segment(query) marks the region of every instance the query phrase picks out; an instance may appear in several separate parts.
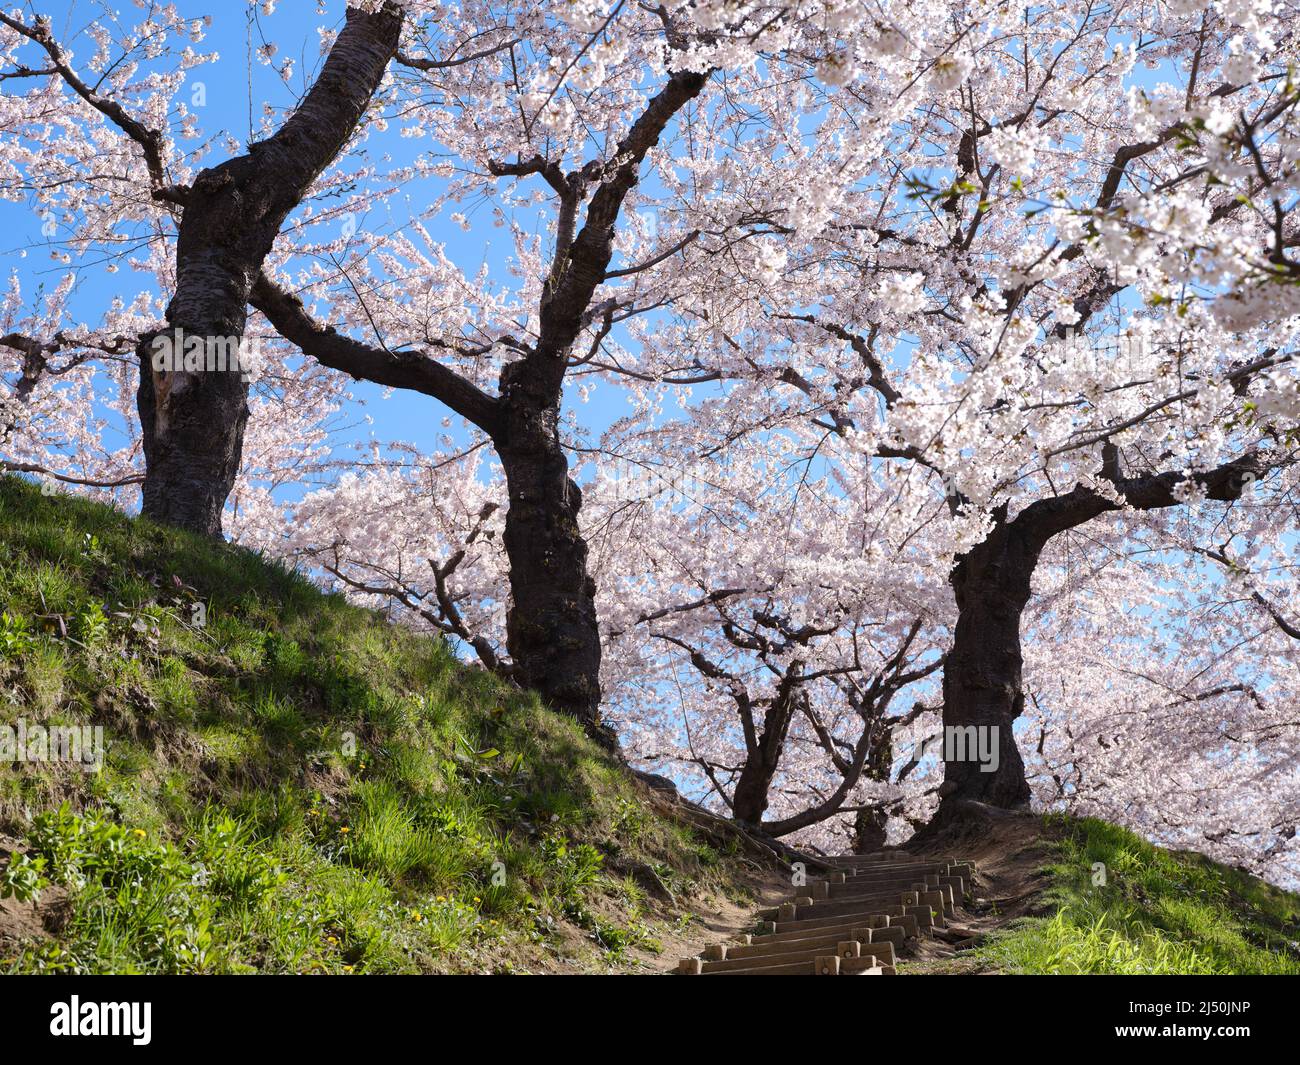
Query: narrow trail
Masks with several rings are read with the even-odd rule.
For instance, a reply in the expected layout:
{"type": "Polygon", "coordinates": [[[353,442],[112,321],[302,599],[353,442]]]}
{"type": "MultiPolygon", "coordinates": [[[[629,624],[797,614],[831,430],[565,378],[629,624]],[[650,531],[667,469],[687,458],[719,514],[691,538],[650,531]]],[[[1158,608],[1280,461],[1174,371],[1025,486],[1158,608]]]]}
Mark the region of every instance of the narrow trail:
{"type": "Polygon", "coordinates": [[[918,938],[936,936],[951,941],[968,939],[952,924],[970,900],[976,870],[973,863],[949,857],[933,859],[880,853],[826,859],[830,869],[823,877],[811,879],[776,908],[759,911],[756,934],[743,933],[730,942],[707,944],[699,956],[682,959],[676,972],[687,975],[896,975],[899,956],[918,938]]]}

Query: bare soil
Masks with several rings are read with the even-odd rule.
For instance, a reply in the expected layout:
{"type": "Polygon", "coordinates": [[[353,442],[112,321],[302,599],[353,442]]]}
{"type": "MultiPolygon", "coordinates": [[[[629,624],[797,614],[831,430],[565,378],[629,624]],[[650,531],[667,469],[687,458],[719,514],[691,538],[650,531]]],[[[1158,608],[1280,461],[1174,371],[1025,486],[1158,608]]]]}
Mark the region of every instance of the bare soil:
{"type": "MultiPolygon", "coordinates": [[[[68,895],[62,888],[52,887],[41,892],[39,902],[21,902],[15,898],[0,898],[0,963],[5,962],[20,951],[24,945],[50,938],[63,924],[67,917],[68,895]]],[[[0,859],[7,860],[12,854],[25,852],[20,842],[0,834],[0,859]]]]}

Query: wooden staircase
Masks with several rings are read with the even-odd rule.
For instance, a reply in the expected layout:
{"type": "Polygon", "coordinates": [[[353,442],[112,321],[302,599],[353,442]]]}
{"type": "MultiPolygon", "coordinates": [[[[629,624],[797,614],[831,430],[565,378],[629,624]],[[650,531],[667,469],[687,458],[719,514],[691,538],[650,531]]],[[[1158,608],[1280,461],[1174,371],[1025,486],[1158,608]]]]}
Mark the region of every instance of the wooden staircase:
{"type": "Polygon", "coordinates": [[[733,942],[709,944],[700,956],[682,959],[676,972],[686,975],[895,975],[898,955],[907,941],[942,927],[964,903],[974,875],[974,863],[945,859],[913,859],[890,853],[827,858],[830,871],[823,878],[810,880],[777,908],[759,912],[756,933],[739,935],[733,942]]]}

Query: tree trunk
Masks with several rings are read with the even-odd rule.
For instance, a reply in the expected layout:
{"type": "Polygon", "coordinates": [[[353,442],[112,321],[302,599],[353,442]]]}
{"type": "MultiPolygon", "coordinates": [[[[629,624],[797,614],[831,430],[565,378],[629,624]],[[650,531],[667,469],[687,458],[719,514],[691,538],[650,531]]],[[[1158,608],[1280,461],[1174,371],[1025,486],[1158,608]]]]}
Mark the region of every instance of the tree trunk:
{"type": "Polygon", "coordinates": [[[507,620],[507,644],[519,683],[537,690],[551,705],[578,718],[595,739],[614,750],[618,738],[600,722],[600,643],[594,583],[587,571],[587,547],[577,522],[583,496],[570,477],[558,430],[564,378],[572,346],[584,327],[594,292],[604,280],[613,252],[615,228],[623,201],[638,179],[638,167],[674,115],[703,89],[708,73],[677,72],[651,101],[620,142],[590,198],[583,227],[575,233],[578,208],[591,178],[582,171],[568,174],[541,156],[490,167],[498,175],[543,173],[559,195],[556,249],[541,295],[537,344],[525,357],[504,367],[500,379],[500,425],[491,433],[506,474],[509,500],[504,539],[509,562],[512,600],[507,620]]]}
{"type": "Polygon", "coordinates": [[[503,541],[509,559],[511,603],[507,619],[507,643],[518,682],[539,692],[550,705],[577,718],[594,738],[611,749],[617,746],[613,734],[600,722],[600,676],[601,649],[595,603],[595,584],[587,570],[588,549],[577,522],[583,497],[570,476],[558,431],[563,360],[533,358],[506,365],[501,376],[501,400],[504,429],[496,443],[510,493],[503,541]]]}
{"type": "Polygon", "coordinates": [[[888,835],[888,815],[883,807],[859,810],[856,814],[854,822],[853,852],[859,854],[869,854],[879,851],[886,846],[888,835]]]}
{"type": "Polygon", "coordinates": [[[790,726],[803,694],[799,686],[802,678],[802,663],[796,659],[791,664],[781,682],[763,719],[763,730],[747,748],[746,758],[732,796],[732,814],[738,822],[759,828],[769,804],[770,787],[779,767],[790,726]]]}
{"type": "MultiPolygon", "coordinates": [[[[1126,505],[1141,511],[1178,506],[1182,500],[1177,488],[1189,477],[1178,470],[1125,478],[1117,448],[1106,445],[1102,474],[1113,484],[1121,501],[1078,485],[1065,495],[1036,500],[1009,522],[1005,503],[993,513],[994,527],[986,539],[959,559],[950,577],[956,596],[958,619],[953,645],[944,664],[945,780],[940,789],[941,802],[932,825],[943,825],[958,811],[964,799],[1008,809],[1028,803],[1031,794],[1011,727],[1024,709],[1020,626],[1039,556],[1052,537],[1126,505]],[[950,757],[951,729],[997,729],[997,765],[986,772],[978,759],[950,757]]],[[[1210,500],[1236,501],[1264,468],[1259,456],[1250,452],[1193,478],[1210,500]]]]}
{"type": "Polygon", "coordinates": [[[1020,627],[1042,541],[1015,523],[1005,522],[1005,508],[996,517],[997,523],[987,539],[959,559],[950,577],[959,610],[954,642],[945,662],[943,678],[945,746],[945,769],[940,816],[961,800],[969,799],[1000,807],[1014,807],[1028,802],[1030,793],[1012,729],[1024,706],[1020,627]],[[980,732],[959,734],[974,741],[960,758],[962,744],[954,742],[954,729],[966,730],[972,725],[980,732]],[[990,757],[984,764],[974,757],[982,747],[988,753],[996,746],[996,766],[990,757]]]}
{"type": "MultiPolygon", "coordinates": [[[[221,514],[240,468],[244,432],[249,412],[247,401],[248,385],[239,371],[159,372],[153,369],[151,344],[156,334],[148,334],[139,344],[140,372],[137,400],[146,465],[142,512],[154,520],[213,537],[222,536],[221,514]]],[[[184,327],[184,335],[243,337],[242,325],[230,333],[184,327]]]]}
{"type": "Polygon", "coordinates": [[[734,817],[740,823],[756,827],[761,825],[763,816],[769,806],[769,791],[778,766],[778,761],[764,756],[764,752],[760,750],[746,759],[734,790],[732,804],[734,817]]]}
{"type": "Polygon", "coordinates": [[[220,343],[227,354],[244,340],[250,286],[271,246],[283,215],[258,223],[267,213],[266,190],[253,181],[250,157],[241,157],[200,173],[188,192],[177,244],[177,288],[165,314],[171,330],[143,338],[140,347],[140,382],[137,397],[146,467],[142,512],[154,520],[220,538],[223,507],[240,468],[244,431],[248,417],[248,383],[239,367],[220,369],[201,366],[196,370],[158,368],[153,361],[153,342],[169,342],[172,360],[185,357],[184,341],[195,337],[205,346],[220,343]]]}
{"type": "MultiPolygon", "coordinates": [[[[283,221],[353,134],[399,45],[402,11],[390,2],[371,14],[348,8],[346,21],[314,85],[281,129],[268,140],[251,145],[249,153],[201,172],[190,188],[170,191],[166,197],[184,205],[177,243],[176,292],[165,313],[171,330],[157,337],[198,338],[229,356],[243,340],[250,292],[283,221]]],[[[146,465],[142,512],[153,519],[211,536],[221,536],[222,511],[240,467],[247,412],[248,381],[240,368],[159,369],[153,361],[155,334],[140,340],[140,383],[137,395],[146,465]]]]}

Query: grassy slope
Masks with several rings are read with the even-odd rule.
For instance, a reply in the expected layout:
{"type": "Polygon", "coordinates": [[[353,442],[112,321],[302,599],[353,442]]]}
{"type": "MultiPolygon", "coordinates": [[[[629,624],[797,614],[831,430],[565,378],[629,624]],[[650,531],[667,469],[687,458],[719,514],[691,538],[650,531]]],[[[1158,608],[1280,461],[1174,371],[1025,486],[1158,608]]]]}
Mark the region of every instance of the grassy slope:
{"type": "MultiPolygon", "coordinates": [[[[628,969],[689,920],[683,894],[744,896],[738,861],[651,810],[640,787],[567,721],[455,660],[440,642],[414,636],[249,553],[191,538],[67,496],[42,497],[29,483],[5,476],[0,487],[0,724],[102,724],[109,748],[103,771],[89,774],[65,764],[0,764],[0,895],[8,894],[0,920],[0,971],[381,972],[546,969],[563,953],[588,969],[628,969]],[[21,945],[5,934],[24,927],[40,937],[21,945]]],[[[1197,855],[1164,852],[1120,828],[1097,821],[1047,818],[1052,885],[1041,901],[1049,915],[1015,921],[978,952],[981,962],[1004,971],[1037,973],[1300,972],[1300,898],[1197,855]],[[1105,864],[1106,885],[1092,883],[1095,862],[1105,864]]]]}
{"type": "Polygon", "coordinates": [[[1165,851],[1120,827],[1097,820],[1049,816],[1044,820],[1053,858],[1046,869],[1052,884],[1040,901],[1051,915],[1015,921],[977,953],[981,960],[1007,972],[1045,974],[1300,974],[1300,895],[1282,891],[1245,872],[1213,862],[1200,854],[1165,851]]]}
{"type": "Polygon", "coordinates": [[[393,972],[548,968],[562,952],[589,968],[620,968],[655,951],[657,936],[690,918],[676,902],[683,894],[738,893],[737,863],[674,822],[651,812],[642,787],[594,747],[574,725],[482,673],[459,666],[440,641],[414,636],[254,555],[127,518],[109,508],[57,495],[47,498],[21,479],[4,477],[0,490],[0,723],[104,725],[108,758],[98,774],[64,764],[0,764],[0,890],[8,915],[42,922],[47,934],[26,945],[0,936],[0,971],[393,972]]]}

